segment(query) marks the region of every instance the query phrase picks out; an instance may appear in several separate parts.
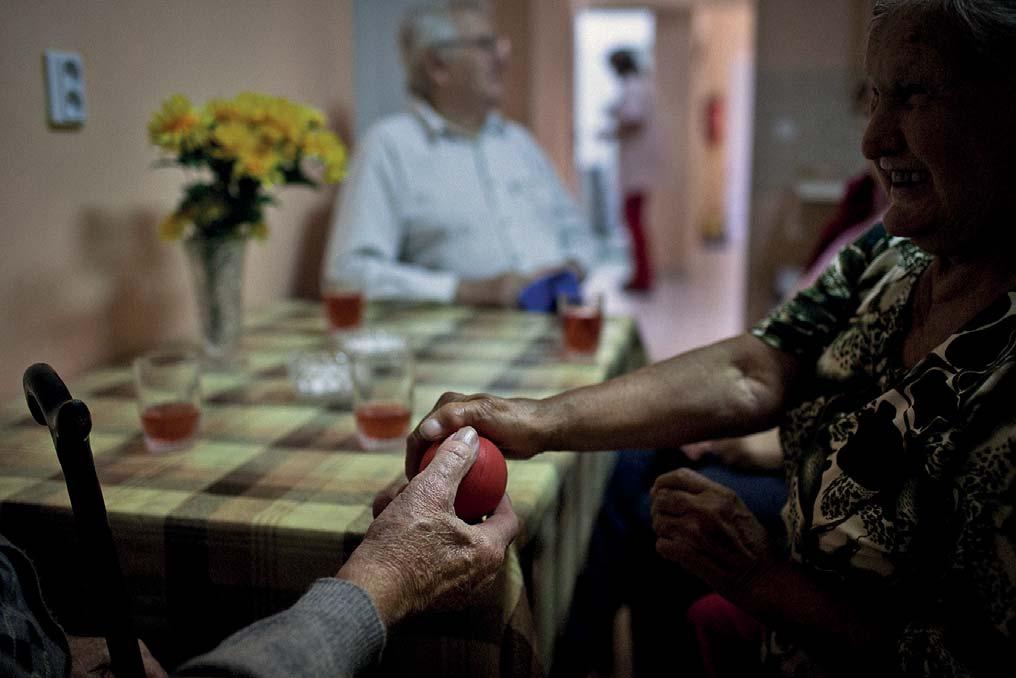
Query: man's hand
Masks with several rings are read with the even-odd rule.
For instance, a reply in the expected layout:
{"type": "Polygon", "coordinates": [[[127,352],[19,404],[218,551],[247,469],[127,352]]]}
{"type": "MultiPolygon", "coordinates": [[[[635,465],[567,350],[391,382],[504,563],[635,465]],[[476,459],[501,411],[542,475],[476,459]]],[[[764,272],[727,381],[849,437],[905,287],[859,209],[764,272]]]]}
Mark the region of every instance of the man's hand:
{"type": "MultiPolygon", "coordinates": [[[[94,637],[67,636],[71,654],[71,678],[114,678],[105,637],[94,637]]],[[[167,678],[167,674],[151,654],[145,644],[140,639],[138,642],[141,653],[146,678],[167,678]]]]}
{"type": "Polygon", "coordinates": [[[518,532],[519,525],[507,494],[502,498],[494,513],[482,523],[470,526],[454,514],[454,500],[459,484],[475,460],[479,446],[478,435],[472,427],[464,427],[440,445],[433,462],[384,507],[370,527],[363,541],[336,575],[357,584],[371,596],[384,623],[389,627],[408,615],[428,609],[456,608],[465,605],[473,595],[491,582],[502,566],[507,548],[518,532]]]}
{"type": "Polygon", "coordinates": [[[505,308],[517,308],[519,295],[532,278],[513,272],[509,272],[490,278],[471,280],[461,280],[456,291],[455,302],[460,304],[478,306],[489,306],[505,308]]]}

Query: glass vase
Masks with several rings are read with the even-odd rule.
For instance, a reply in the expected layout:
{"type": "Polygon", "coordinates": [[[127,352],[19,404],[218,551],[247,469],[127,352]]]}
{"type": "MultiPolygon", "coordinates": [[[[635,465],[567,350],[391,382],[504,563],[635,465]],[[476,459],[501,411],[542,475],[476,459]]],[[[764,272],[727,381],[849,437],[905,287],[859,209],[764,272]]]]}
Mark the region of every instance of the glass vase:
{"type": "Polygon", "coordinates": [[[211,369],[230,370],[241,366],[239,347],[243,325],[242,285],[246,242],[244,238],[230,237],[214,238],[191,238],[183,241],[191,274],[200,323],[206,367],[211,369]]]}

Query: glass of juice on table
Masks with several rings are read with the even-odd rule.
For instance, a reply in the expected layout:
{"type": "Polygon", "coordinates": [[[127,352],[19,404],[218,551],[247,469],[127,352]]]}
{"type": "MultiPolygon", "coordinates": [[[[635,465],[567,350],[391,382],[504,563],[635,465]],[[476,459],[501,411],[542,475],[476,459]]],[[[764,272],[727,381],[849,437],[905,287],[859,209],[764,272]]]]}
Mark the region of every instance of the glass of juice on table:
{"type": "Polygon", "coordinates": [[[567,356],[589,356],[597,352],[603,322],[602,295],[594,294],[583,299],[561,294],[558,299],[558,312],[561,319],[564,351],[567,356]]]}
{"type": "Polygon", "coordinates": [[[135,388],[141,424],[147,448],[152,452],[164,452],[184,449],[193,443],[199,431],[201,414],[200,376],[201,359],[196,352],[185,349],[152,351],[136,358],[133,364],[135,388]]]}
{"type": "Polygon", "coordinates": [[[343,349],[350,358],[354,413],[358,438],[363,449],[371,450],[401,447],[410,428],[413,401],[414,375],[414,358],[409,342],[404,336],[383,332],[366,332],[347,337],[343,343],[343,349]]]}
{"type": "Polygon", "coordinates": [[[350,280],[342,279],[333,279],[326,283],[323,292],[323,304],[330,331],[340,333],[345,332],[358,328],[362,323],[365,303],[363,291],[358,284],[350,280]]]}

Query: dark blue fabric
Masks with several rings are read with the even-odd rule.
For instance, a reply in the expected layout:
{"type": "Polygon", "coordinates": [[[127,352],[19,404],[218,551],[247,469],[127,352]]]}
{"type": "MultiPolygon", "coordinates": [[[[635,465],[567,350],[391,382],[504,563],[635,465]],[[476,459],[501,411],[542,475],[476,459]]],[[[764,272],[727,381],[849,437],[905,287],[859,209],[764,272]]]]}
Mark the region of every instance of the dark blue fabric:
{"type": "Polygon", "coordinates": [[[66,638],[50,614],[42,599],[35,571],[27,556],[0,535],[0,675],[7,677],[60,677],[70,674],[70,658],[66,638]]]}
{"type": "Polygon", "coordinates": [[[546,312],[550,313],[556,311],[558,295],[563,294],[572,300],[580,298],[579,279],[572,271],[563,271],[544,276],[529,284],[520,294],[518,300],[518,306],[524,310],[534,312],[546,312]]]}
{"type": "Polygon", "coordinates": [[[656,553],[649,492],[657,476],[685,465],[734,490],[777,539],[783,532],[780,511],[787,498],[782,472],[765,473],[739,471],[711,461],[692,463],[679,450],[620,450],[590,541],[586,562],[577,581],[564,633],[557,645],[551,673],[552,678],[584,677],[592,670],[609,675],[613,664],[613,622],[619,608],[628,605],[632,618],[633,667],[637,677],[680,675],[687,678],[699,675],[702,670],[692,629],[686,619],[687,608],[699,597],[710,591],[699,581],[656,553]]]}
{"type": "Polygon", "coordinates": [[[784,528],[781,516],[781,512],[787,498],[786,480],[781,470],[767,473],[742,471],[713,462],[695,467],[698,472],[710,479],[735,491],[745,504],[767,529],[772,534],[782,536],[784,528]]]}

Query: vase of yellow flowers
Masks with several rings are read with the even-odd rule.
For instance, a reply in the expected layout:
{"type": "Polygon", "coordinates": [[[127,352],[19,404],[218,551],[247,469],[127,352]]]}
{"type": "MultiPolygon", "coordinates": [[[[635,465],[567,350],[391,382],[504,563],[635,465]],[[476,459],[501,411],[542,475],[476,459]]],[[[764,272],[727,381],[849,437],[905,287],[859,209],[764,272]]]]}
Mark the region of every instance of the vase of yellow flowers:
{"type": "Polygon", "coordinates": [[[270,191],[277,185],[294,184],[315,187],[319,184],[310,174],[309,162],[317,162],[321,180],[330,184],[341,180],[345,170],[346,152],[338,137],[324,127],[324,117],[319,111],[278,97],[246,92],[232,99],[214,99],[197,108],[183,95],[172,95],[153,116],[148,125],[150,141],[169,155],[161,164],[179,165],[196,175],[174,211],[158,227],[162,239],[183,241],[197,302],[206,357],[212,367],[235,367],[242,326],[242,282],[247,239],[265,240],[268,232],[263,209],[274,201],[270,191]]]}

